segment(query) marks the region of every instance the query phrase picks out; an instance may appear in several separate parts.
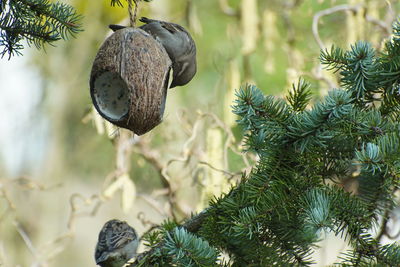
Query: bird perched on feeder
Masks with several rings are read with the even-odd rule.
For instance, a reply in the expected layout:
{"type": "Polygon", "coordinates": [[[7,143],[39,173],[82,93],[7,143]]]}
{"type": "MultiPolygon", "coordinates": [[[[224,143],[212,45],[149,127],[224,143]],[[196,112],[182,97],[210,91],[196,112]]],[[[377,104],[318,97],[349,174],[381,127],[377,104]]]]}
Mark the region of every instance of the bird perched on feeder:
{"type": "MultiPolygon", "coordinates": [[[[146,23],[138,28],[142,29],[151,35],[162,44],[169,56],[172,62],[173,78],[170,88],[184,85],[191,81],[197,71],[196,54],[196,46],[194,41],[188,32],[181,26],[177,24],[158,20],[149,19],[143,16],[140,21],[146,23]]],[[[125,26],[117,25],[113,25],[108,26],[114,31],[125,28],[125,26]]]]}
{"type": "Polygon", "coordinates": [[[138,236],[135,230],[124,221],[114,219],[105,223],[99,234],[98,241],[96,246],[95,255],[95,259],[96,263],[102,267],[121,267],[133,257],[136,255],[136,252],[139,242],[138,236]]]}

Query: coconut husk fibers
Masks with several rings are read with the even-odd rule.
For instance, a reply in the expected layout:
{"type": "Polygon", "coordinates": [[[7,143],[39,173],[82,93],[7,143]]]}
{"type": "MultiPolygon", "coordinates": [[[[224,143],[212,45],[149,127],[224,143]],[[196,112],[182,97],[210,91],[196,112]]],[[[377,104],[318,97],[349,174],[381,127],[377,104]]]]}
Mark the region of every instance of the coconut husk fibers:
{"type": "Polygon", "coordinates": [[[152,36],[140,29],[128,27],[117,31],[107,38],[99,50],[93,63],[90,79],[90,90],[93,103],[98,112],[106,119],[117,126],[132,130],[136,134],[141,135],[149,131],[159,124],[162,120],[165,104],[168,86],[168,81],[172,63],[163,46],[157,41],[152,36]],[[118,119],[112,119],[106,116],[101,110],[94,95],[95,93],[95,80],[105,72],[111,72],[115,75],[120,77],[126,85],[128,89],[129,110],[125,115],[118,119]]]}

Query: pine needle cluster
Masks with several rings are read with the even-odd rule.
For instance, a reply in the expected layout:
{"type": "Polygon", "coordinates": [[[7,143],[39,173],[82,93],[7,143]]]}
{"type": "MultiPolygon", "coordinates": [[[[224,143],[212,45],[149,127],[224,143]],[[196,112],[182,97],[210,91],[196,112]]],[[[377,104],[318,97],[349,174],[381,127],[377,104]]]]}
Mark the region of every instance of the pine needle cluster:
{"type": "Polygon", "coordinates": [[[25,47],[21,42],[26,41],[28,45],[33,45],[39,49],[46,43],[52,44],[56,41],[62,39],[66,39],[70,36],[72,36],[81,30],[80,26],[81,16],[77,14],[73,7],[60,2],[52,3],[47,0],[0,0],[0,47],[2,47],[0,54],[2,58],[8,53],[9,59],[14,55],[21,55],[21,50],[25,47]]]}

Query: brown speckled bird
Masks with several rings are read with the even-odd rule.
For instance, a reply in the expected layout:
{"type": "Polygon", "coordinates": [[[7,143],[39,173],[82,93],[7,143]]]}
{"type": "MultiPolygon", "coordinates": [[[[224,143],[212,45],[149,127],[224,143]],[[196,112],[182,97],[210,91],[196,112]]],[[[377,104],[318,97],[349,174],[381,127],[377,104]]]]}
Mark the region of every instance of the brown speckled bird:
{"type": "Polygon", "coordinates": [[[102,267],[121,267],[130,259],[136,255],[136,252],[139,242],[138,236],[135,230],[124,221],[114,219],[105,223],[99,234],[98,241],[96,246],[95,255],[95,259],[96,263],[102,267]]]}
{"type": "MultiPolygon", "coordinates": [[[[142,29],[151,35],[163,45],[172,62],[173,74],[173,79],[170,88],[184,85],[191,81],[197,71],[196,52],[196,46],[194,41],[188,32],[181,26],[177,24],[158,20],[149,19],[143,16],[140,21],[146,23],[138,28],[142,29]]],[[[125,26],[117,25],[108,25],[114,31],[125,28],[125,26]]]]}

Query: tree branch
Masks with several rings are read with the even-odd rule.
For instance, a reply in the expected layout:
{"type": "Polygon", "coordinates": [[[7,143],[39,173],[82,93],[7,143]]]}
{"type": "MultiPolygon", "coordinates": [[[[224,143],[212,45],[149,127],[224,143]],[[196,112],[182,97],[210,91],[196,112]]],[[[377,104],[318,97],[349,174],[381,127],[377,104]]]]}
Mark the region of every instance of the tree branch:
{"type": "Polygon", "coordinates": [[[334,7],[319,11],[314,15],[312,25],[312,30],[315,41],[317,42],[321,50],[323,50],[326,48],[321,39],[319,35],[318,24],[321,17],[332,14],[336,12],[345,11],[349,10],[350,11],[357,12],[355,13],[359,12],[362,7],[362,5],[353,5],[355,6],[347,5],[339,5],[334,7]]]}
{"type": "MultiPolygon", "coordinates": [[[[196,233],[200,228],[203,222],[208,216],[210,208],[206,208],[205,210],[189,219],[180,227],[182,227],[186,228],[188,232],[192,233],[196,233]]],[[[141,261],[142,261],[147,257],[152,255],[153,254],[164,245],[164,242],[160,242],[157,246],[153,248],[138,255],[133,263],[129,263],[123,267],[128,267],[141,266],[141,261]]]]}

